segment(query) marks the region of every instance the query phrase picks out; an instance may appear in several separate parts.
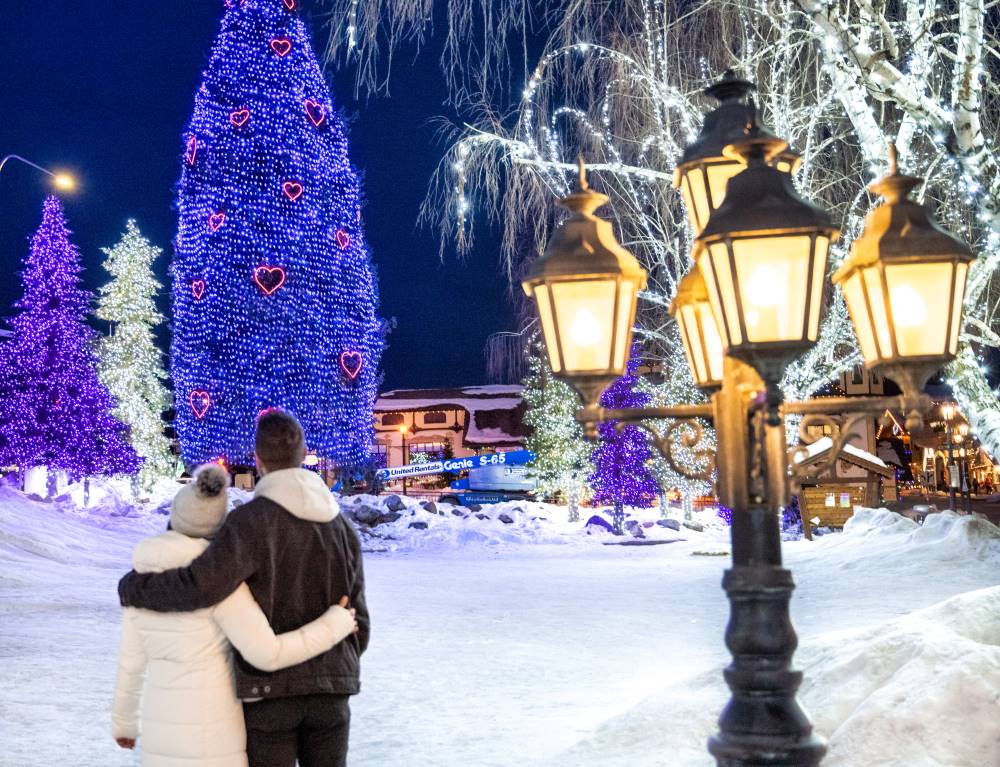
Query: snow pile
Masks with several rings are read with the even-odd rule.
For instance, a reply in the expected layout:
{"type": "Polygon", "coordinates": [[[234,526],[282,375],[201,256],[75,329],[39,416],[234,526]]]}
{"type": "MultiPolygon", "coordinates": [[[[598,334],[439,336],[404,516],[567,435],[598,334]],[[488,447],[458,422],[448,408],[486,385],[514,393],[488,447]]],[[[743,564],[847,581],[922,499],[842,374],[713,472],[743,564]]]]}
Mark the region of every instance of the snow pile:
{"type": "Polygon", "coordinates": [[[845,525],[843,534],[825,536],[816,541],[816,556],[827,560],[836,559],[843,569],[875,564],[878,571],[929,577],[928,572],[938,564],[966,561],[971,558],[1000,565],[1000,529],[984,518],[945,511],[928,515],[922,525],[887,509],[872,509],[857,507],[854,514],[845,525]]]}
{"type": "Polygon", "coordinates": [[[710,510],[694,514],[696,529],[687,528],[677,519],[670,528],[660,521],[658,509],[628,509],[626,534],[622,537],[612,535],[600,524],[587,524],[594,515],[608,522],[611,512],[581,507],[579,522],[568,522],[567,508],[533,501],[513,501],[470,508],[394,495],[383,496],[359,495],[339,499],[342,511],[355,525],[367,550],[379,552],[524,544],[585,545],[628,542],[637,539],[647,543],[668,542],[695,538],[709,542],[728,540],[728,527],[710,510]]]}
{"type": "Polygon", "coordinates": [[[809,643],[799,655],[809,660],[800,697],[812,715],[816,729],[830,739],[830,752],[823,764],[827,767],[852,767],[856,766],[905,767],[940,765],[950,767],[980,767],[1000,764],[1000,741],[994,715],[1000,702],[1000,586],[959,595],[940,604],[860,632],[836,632],[809,643]]]}
{"type": "MultiPolygon", "coordinates": [[[[823,767],[982,767],[1000,765],[1000,745],[993,713],[1000,702],[1000,586],[963,594],[898,619],[861,630],[824,633],[802,644],[795,663],[806,675],[799,697],[817,732],[830,741],[823,767]]],[[[716,718],[728,696],[719,670],[703,673],[652,696],[623,715],[606,722],[594,737],[577,744],[552,761],[552,765],[600,764],[609,767],[641,764],[677,767],[708,764],[705,743],[716,727],[716,718]]]]}

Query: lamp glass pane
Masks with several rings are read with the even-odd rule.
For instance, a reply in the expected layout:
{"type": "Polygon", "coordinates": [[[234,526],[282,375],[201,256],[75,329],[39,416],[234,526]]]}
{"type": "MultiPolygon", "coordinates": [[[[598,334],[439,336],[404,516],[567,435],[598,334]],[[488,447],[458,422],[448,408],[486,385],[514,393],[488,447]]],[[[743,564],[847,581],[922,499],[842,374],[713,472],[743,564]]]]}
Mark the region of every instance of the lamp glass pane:
{"type": "Polygon", "coordinates": [[[721,382],[723,378],[724,356],[724,347],[715,318],[708,302],[698,302],[697,307],[699,314],[700,324],[709,372],[709,380],[715,382],[721,382]]]}
{"type": "Polygon", "coordinates": [[[947,345],[947,329],[951,300],[950,291],[953,263],[949,261],[906,264],[889,264],[884,266],[899,356],[908,357],[946,354],[947,345]]]}
{"type": "Polygon", "coordinates": [[[710,212],[707,192],[704,181],[704,177],[700,165],[688,168],[684,175],[684,182],[681,187],[682,192],[691,225],[696,236],[701,232],[708,220],[710,212]]]}
{"type": "Polygon", "coordinates": [[[709,297],[710,306],[716,321],[716,328],[721,332],[724,349],[729,342],[725,332],[726,328],[723,324],[723,314],[721,302],[714,279],[712,275],[711,257],[707,249],[702,250],[696,265],[703,277],[709,297]]]}
{"type": "Polygon", "coordinates": [[[616,280],[586,280],[552,283],[551,288],[556,320],[559,330],[562,347],[563,362],[568,373],[579,371],[604,371],[611,367],[613,322],[615,314],[615,302],[616,280]]]}
{"type": "Polygon", "coordinates": [[[721,305],[725,312],[719,311],[717,316],[720,320],[725,319],[728,342],[730,346],[738,345],[744,343],[738,315],[734,279],[730,266],[729,248],[726,242],[712,243],[708,248],[711,266],[707,271],[714,273],[714,277],[718,282],[714,287],[710,275],[703,269],[711,300],[713,288],[718,291],[717,300],[721,300],[721,305]]]}
{"type": "Polygon", "coordinates": [[[702,385],[707,379],[708,373],[706,361],[703,352],[702,339],[698,323],[696,304],[689,303],[681,307],[677,317],[679,322],[683,343],[689,366],[696,383],[702,385]]]}
{"type": "Polygon", "coordinates": [[[729,179],[741,172],[746,167],[741,163],[737,161],[723,160],[706,166],[709,187],[711,192],[712,208],[714,210],[719,208],[725,198],[729,179]]]}
{"type": "Polygon", "coordinates": [[[561,372],[562,367],[558,352],[558,343],[547,285],[541,284],[534,287],[534,296],[540,317],[545,343],[553,373],[561,372]]]}
{"type": "Polygon", "coordinates": [[[637,287],[633,280],[622,279],[619,284],[619,299],[616,329],[617,336],[614,340],[614,368],[624,370],[629,350],[630,332],[634,322],[637,287]]]}
{"type": "Polygon", "coordinates": [[[826,268],[829,240],[826,236],[818,235],[814,242],[815,251],[814,256],[815,262],[812,281],[809,311],[808,336],[809,340],[814,341],[818,339],[818,334],[824,286],[826,281],[826,268]]]}
{"type": "Polygon", "coordinates": [[[879,350],[879,356],[884,359],[893,357],[895,353],[892,344],[892,333],[890,328],[887,309],[888,305],[883,292],[880,268],[876,265],[862,268],[862,276],[874,324],[875,337],[879,350]]]}
{"type": "Polygon", "coordinates": [[[874,330],[871,325],[862,279],[861,271],[856,270],[851,275],[842,285],[845,299],[862,353],[865,362],[871,364],[879,359],[878,351],[875,343],[874,330]]]}
{"type": "Polygon", "coordinates": [[[802,339],[808,286],[808,270],[811,248],[811,237],[797,235],[790,236],[760,237],[732,240],[748,342],[776,342],[802,339]]]}
{"type": "Polygon", "coordinates": [[[956,266],[956,277],[955,292],[952,310],[951,335],[949,339],[949,345],[948,350],[951,355],[957,354],[959,334],[961,330],[962,314],[968,267],[967,263],[958,263],[956,266]]]}

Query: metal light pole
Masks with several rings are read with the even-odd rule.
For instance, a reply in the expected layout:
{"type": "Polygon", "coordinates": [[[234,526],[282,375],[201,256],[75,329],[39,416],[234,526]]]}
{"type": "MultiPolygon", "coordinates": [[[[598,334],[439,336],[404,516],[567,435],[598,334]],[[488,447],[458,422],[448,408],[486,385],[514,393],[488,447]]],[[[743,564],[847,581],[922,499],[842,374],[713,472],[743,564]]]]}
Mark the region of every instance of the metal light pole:
{"type": "Polygon", "coordinates": [[[51,177],[53,185],[58,189],[64,191],[71,191],[75,189],[77,185],[75,178],[71,175],[65,172],[58,172],[50,170],[16,154],[9,154],[0,159],[0,170],[1,172],[9,160],[16,160],[37,170],[51,177]]]}
{"type": "MultiPolygon", "coordinates": [[[[399,427],[399,431],[401,436],[401,465],[405,466],[408,462],[406,439],[408,431],[408,427],[404,424],[399,427]]],[[[408,488],[407,485],[408,481],[406,475],[403,478],[403,493],[406,497],[408,488]]]]}
{"type": "Polygon", "coordinates": [[[951,424],[955,414],[955,407],[950,404],[946,404],[941,407],[942,416],[945,422],[945,438],[947,446],[948,475],[949,497],[949,509],[956,512],[956,480],[954,468],[956,467],[953,458],[953,437],[951,424]]]}
{"type": "Polygon", "coordinates": [[[889,409],[901,409],[912,431],[932,403],[920,392],[928,377],[956,354],[966,274],[973,256],[967,247],[940,228],[907,194],[919,180],[893,173],[871,188],[887,200],[870,215],[864,232],[834,279],[841,283],[866,365],[891,375],[903,389],[902,396],[784,401],[778,383],[788,362],[817,342],[828,247],[838,233],[825,212],[797,195],[789,175],[798,161],[785,143],[758,126],[753,105],[740,101],[754,86],[729,75],[706,92],[723,103],[706,117],[702,134],[684,155],[676,175],[696,237],[693,271],[682,282],[672,306],[695,382],[712,395],[710,403],[608,410],[598,406],[601,390],[624,373],[639,293],[646,285],[646,273],[615,238],[610,223],[594,215],[609,199],[589,189],[581,160],[580,187],[560,203],[571,211],[522,285],[536,304],[552,371],[576,388],[585,402],[577,417],[592,438],[599,423],[611,420],[644,428],[672,469],[689,478],[711,479],[715,468],[718,499],[732,510],[732,565],[722,581],[732,609],[724,637],[734,659],[724,672],[732,694],[708,747],[720,767],[815,767],[827,750],[795,698],[802,676],[790,666],[797,641],[788,610],[794,581],[782,564],[778,513],[804,473],[796,468],[805,448],[787,449],[784,418],[801,415],[800,441],[812,442],[811,426],[839,427],[830,456],[818,473],[831,470],[857,426],[889,409]],[[704,421],[714,422],[718,450],[700,447],[704,421]],[[676,457],[679,446],[696,453],[703,470],[694,472],[676,457]],[[941,285],[951,286],[942,301],[941,285]]]}

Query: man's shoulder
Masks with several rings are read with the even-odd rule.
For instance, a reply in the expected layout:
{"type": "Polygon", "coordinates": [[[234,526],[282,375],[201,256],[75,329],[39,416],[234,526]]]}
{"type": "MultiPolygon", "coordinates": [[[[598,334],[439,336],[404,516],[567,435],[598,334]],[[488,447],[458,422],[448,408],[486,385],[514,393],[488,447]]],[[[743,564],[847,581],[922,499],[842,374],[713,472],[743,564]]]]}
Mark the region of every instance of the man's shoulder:
{"type": "Polygon", "coordinates": [[[264,497],[255,497],[250,500],[234,508],[226,517],[226,524],[245,524],[263,515],[272,515],[276,513],[284,511],[281,506],[270,500],[264,497]]]}

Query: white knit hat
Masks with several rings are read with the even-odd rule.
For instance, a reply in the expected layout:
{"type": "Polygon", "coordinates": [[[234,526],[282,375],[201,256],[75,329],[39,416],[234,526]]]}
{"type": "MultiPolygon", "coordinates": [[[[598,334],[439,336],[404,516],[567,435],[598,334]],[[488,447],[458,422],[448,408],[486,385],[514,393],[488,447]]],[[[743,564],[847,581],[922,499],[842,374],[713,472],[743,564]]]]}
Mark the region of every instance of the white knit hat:
{"type": "Polygon", "coordinates": [[[213,536],[222,525],[227,510],[228,496],[226,491],[230,483],[229,473],[217,463],[208,463],[197,468],[190,483],[181,488],[173,500],[170,518],[171,529],[190,537],[205,538],[213,536]]]}

